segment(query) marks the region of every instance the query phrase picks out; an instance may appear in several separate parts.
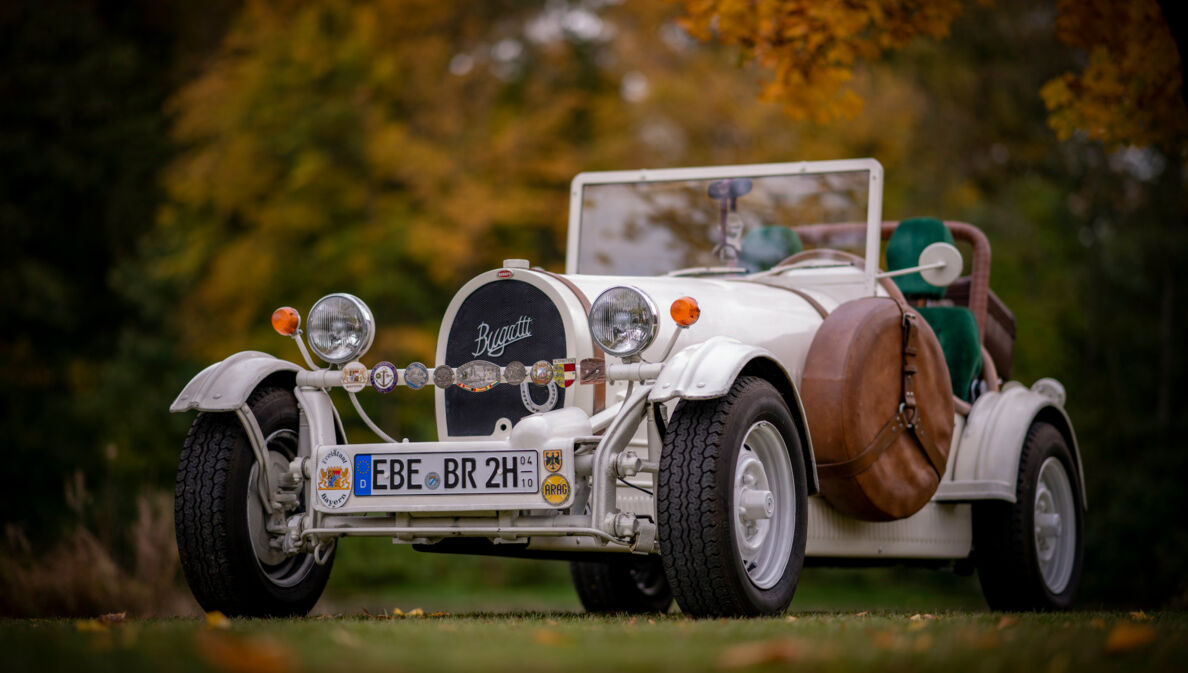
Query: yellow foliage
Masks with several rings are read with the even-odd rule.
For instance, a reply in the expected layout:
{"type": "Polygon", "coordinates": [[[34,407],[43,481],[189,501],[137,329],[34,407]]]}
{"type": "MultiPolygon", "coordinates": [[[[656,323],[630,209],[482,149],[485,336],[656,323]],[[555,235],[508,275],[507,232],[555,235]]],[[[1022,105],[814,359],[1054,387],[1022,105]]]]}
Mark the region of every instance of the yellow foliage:
{"type": "Polygon", "coordinates": [[[1088,65],[1079,73],[1065,73],[1047,83],[1040,92],[1050,114],[1048,122],[1062,140],[1078,131],[1111,147],[1122,145],[1159,145],[1173,150],[1182,148],[1188,128],[1188,112],[1182,96],[1181,56],[1156,0],[1132,0],[1126,3],[1107,0],[1060,0],[1056,34],[1065,44],[1088,52],[1088,65]]]}
{"type": "MultiPolygon", "coordinates": [[[[889,50],[901,48],[917,37],[943,38],[962,9],[962,0],[864,0],[849,2],[821,2],[817,0],[675,0],[684,10],[682,25],[695,37],[739,48],[744,61],[755,64],[772,75],[761,91],[760,99],[780,103],[792,120],[824,123],[856,117],[864,102],[852,86],[854,68],[861,61],[873,62],[889,50]]],[[[1081,73],[1066,73],[1048,82],[1039,92],[1049,112],[1049,124],[1063,141],[1078,131],[1109,146],[1154,144],[1177,150],[1182,147],[1188,127],[1188,111],[1181,93],[1180,55],[1156,0],[1060,0],[1056,34],[1065,44],[1088,52],[1088,64],[1081,73]]]]}
{"type": "Polygon", "coordinates": [[[716,38],[724,44],[741,47],[743,58],[773,73],[760,94],[763,100],[781,102],[789,116],[798,121],[810,120],[822,123],[855,117],[862,108],[862,100],[850,86],[856,62],[878,58],[884,51],[903,47],[919,35],[940,39],[948,33],[950,23],[961,12],[961,0],[864,0],[856,2],[821,2],[817,0],[770,0],[762,3],[748,0],[678,0],[686,10],[682,25],[694,36],[703,40],[716,38]]]}

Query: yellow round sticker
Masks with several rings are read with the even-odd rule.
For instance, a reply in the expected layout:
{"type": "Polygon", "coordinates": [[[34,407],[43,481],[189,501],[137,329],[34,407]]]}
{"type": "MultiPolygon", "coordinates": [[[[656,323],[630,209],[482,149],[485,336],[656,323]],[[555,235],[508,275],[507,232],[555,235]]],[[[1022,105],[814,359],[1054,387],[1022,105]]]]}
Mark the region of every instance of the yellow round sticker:
{"type": "Polygon", "coordinates": [[[551,474],[542,483],[541,493],[544,498],[549,504],[556,505],[560,505],[567,501],[570,495],[571,490],[570,485],[566,478],[559,474],[551,474]]]}

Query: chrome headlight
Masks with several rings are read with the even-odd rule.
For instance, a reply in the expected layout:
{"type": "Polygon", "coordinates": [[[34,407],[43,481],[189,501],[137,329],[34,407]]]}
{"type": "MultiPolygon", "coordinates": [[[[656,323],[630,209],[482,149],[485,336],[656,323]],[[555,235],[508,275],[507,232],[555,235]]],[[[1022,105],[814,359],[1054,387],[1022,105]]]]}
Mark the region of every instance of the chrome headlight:
{"type": "Polygon", "coordinates": [[[342,364],[360,358],[371,346],[374,336],[374,320],[371,312],[364,302],[352,295],[344,293],[334,293],[319,299],[310,311],[308,318],[308,335],[310,348],[323,360],[332,364],[342,364]]]}
{"type": "Polygon", "coordinates": [[[590,331],[595,342],[608,354],[620,357],[630,357],[646,349],[654,340],[658,331],[658,313],[654,303],[645,293],[633,287],[617,286],[606,290],[592,303],[589,316],[590,331]]]}

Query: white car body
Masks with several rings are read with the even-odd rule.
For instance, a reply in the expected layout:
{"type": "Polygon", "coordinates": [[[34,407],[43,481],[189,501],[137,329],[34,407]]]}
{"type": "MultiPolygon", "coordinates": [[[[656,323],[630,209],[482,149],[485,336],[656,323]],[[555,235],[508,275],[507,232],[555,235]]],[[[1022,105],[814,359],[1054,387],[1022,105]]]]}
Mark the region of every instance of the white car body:
{"type": "MultiPolygon", "coordinates": [[[[317,551],[342,536],[368,535],[431,547],[460,537],[491,541],[489,553],[515,548],[517,555],[659,553],[654,479],[661,450],[659,432],[650,409],[656,404],[671,412],[679,401],[711,399],[725,395],[742,371],[762,371],[782,392],[800,428],[810,494],[815,493],[817,480],[807,420],[798,395],[808,349],[823,318],[808,301],[789,291],[752,282],[754,277],[741,275],[615,276],[580,274],[584,189],[601,184],[750,176],[859,172],[869,177],[864,266],[777,270],[828,312],[853,299],[886,293],[878,283],[883,169],[874,159],[844,161],[582,174],[573,180],[565,276],[532,269],[516,259],[474,278],[461,288],[445,314],[437,354],[437,364],[447,364],[447,335],[465,299],[485,285],[516,279],[538,289],[557,309],[565,326],[565,356],[578,361],[601,356],[591,338],[581,295],[591,301],[609,287],[627,285],[644,292],[660,310],[659,333],[637,362],[606,356],[605,410],[595,410],[595,385],[574,384],[566,391],[564,407],[496,424],[487,436],[451,436],[447,420],[446,389],[435,388],[439,442],[339,443],[329,389],[343,385],[341,370],[308,368],[258,352],[239,353],[202,371],[182,391],[170,411],[238,412],[255,447],[264,446],[246,405],[250,392],[267,379],[293,386],[302,413],[300,458],[290,469],[304,478],[305,498],[314,508],[286,521],[285,552],[317,551]],[[332,458],[355,467],[356,456],[466,452],[538,452],[561,451],[560,475],[572,486],[572,495],[553,505],[538,492],[450,495],[359,496],[354,488],[332,499],[319,486],[316,472],[332,458]],[[667,315],[667,306],[683,295],[694,297],[702,309],[699,321],[680,329],[667,315]]],[[[1029,428],[1038,417],[1058,427],[1072,450],[1079,478],[1081,463],[1072,426],[1063,408],[1063,388],[1049,378],[1029,388],[1013,381],[977,397],[967,413],[957,412],[949,460],[934,498],[912,517],[881,523],[855,520],[837,512],[820,497],[809,497],[806,556],[827,559],[957,561],[970,558],[973,543],[971,503],[986,500],[1015,501],[1021,451],[1029,428]]],[[[399,369],[399,384],[405,384],[405,368],[399,369]]]]}

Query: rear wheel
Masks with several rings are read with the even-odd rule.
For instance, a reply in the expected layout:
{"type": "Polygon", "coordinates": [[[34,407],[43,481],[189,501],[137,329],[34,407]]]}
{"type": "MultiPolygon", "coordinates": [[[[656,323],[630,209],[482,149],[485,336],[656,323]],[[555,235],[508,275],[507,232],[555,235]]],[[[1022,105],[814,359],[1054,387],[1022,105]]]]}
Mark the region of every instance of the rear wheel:
{"type": "Polygon", "coordinates": [[[807,527],[807,491],[802,449],[792,416],[782,397],[767,381],[752,377],[740,377],[726,396],[711,400],[682,402],[674,414],[664,438],[657,492],[657,510],[662,559],[675,599],[683,611],[695,616],[744,616],[777,614],[785,610],[793,597],[803,565],[807,527]]]}
{"type": "Polygon", "coordinates": [[[628,613],[635,614],[667,612],[673,600],[661,560],[658,556],[617,556],[613,558],[597,561],[575,561],[570,564],[572,577],[576,591],[584,608],[590,613],[628,613]]]}
{"type": "Polygon", "coordinates": [[[975,503],[973,511],[975,558],[984,595],[991,608],[998,610],[1028,610],[1065,609],[1072,603],[1079,585],[1082,561],[1083,509],[1082,492],[1069,448],[1061,433],[1049,423],[1036,422],[1030,428],[1021,454],[1015,503],[988,501],[975,503]]]}
{"type": "MultiPolygon", "coordinates": [[[[316,604],[328,579],[333,559],[332,552],[324,565],[316,564],[312,554],[285,554],[274,542],[276,536],[267,530],[269,520],[259,497],[259,467],[247,436],[236,415],[229,413],[202,413],[194,420],[181,454],[175,494],[175,524],[180,561],[189,586],[203,610],[243,616],[290,616],[306,614],[316,604]]],[[[280,388],[264,387],[255,390],[248,402],[266,439],[270,473],[275,479],[286,470],[298,451],[298,408],[292,392],[280,388]]],[[[304,496],[288,516],[305,510],[304,496]]]]}

